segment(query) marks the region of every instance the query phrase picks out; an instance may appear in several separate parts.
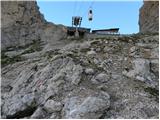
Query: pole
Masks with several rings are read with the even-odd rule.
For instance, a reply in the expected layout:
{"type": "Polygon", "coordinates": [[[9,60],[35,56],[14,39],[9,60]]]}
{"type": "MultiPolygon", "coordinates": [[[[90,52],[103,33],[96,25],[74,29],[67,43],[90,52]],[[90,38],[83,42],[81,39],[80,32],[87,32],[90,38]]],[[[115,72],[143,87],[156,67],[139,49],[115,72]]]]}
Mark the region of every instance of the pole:
{"type": "Polygon", "coordinates": [[[79,37],[78,27],[76,25],[76,28],[75,37],[79,37]]]}

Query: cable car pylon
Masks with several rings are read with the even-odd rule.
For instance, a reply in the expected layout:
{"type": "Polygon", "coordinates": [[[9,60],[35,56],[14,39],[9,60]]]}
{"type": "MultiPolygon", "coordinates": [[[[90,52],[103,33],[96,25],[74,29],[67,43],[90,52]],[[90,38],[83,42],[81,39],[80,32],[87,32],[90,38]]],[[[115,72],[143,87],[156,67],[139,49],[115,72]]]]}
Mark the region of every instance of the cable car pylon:
{"type": "Polygon", "coordinates": [[[72,19],[72,27],[75,26],[76,26],[75,37],[79,37],[78,27],[82,26],[81,25],[82,19],[82,17],[78,16],[73,16],[72,19]]]}
{"type": "MultiPolygon", "coordinates": [[[[82,19],[84,17],[78,16],[72,16],[72,27],[75,26],[76,28],[75,33],[75,37],[79,37],[79,34],[78,29],[81,25],[82,19]]],[[[92,6],[94,2],[92,2],[89,9],[88,14],[88,20],[91,21],[93,20],[93,15],[92,6]]],[[[73,12],[75,12],[74,10],[73,12]]],[[[76,9],[76,6],[75,7],[76,9]]],[[[80,6],[80,8],[81,8],[81,7],[80,6]]]]}

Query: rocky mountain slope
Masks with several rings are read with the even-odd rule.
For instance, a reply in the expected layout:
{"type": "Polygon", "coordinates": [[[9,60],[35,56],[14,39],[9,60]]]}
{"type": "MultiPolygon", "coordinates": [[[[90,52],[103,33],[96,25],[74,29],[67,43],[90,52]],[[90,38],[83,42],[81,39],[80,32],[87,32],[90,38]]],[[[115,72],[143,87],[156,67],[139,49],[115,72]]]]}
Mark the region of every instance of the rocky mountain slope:
{"type": "Polygon", "coordinates": [[[159,2],[158,0],[156,1],[144,1],[144,5],[141,7],[139,17],[140,19],[139,20],[140,32],[146,33],[144,32],[150,32],[154,33],[155,32],[159,32],[159,2]]]}
{"type": "Polygon", "coordinates": [[[97,119],[118,118],[158,118],[159,108],[158,106],[159,102],[159,89],[158,82],[159,76],[158,57],[159,36],[157,33],[143,34],[138,34],[126,36],[108,35],[89,35],[83,38],[67,39],[66,36],[65,27],[52,24],[46,22],[43,29],[43,34],[40,35],[40,40],[36,40],[24,46],[6,48],[2,51],[1,58],[2,71],[1,90],[1,112],[2,118],[50,118],[54,119],[63,118],[69,119],[70,118],[93,118],[97,119]]]}

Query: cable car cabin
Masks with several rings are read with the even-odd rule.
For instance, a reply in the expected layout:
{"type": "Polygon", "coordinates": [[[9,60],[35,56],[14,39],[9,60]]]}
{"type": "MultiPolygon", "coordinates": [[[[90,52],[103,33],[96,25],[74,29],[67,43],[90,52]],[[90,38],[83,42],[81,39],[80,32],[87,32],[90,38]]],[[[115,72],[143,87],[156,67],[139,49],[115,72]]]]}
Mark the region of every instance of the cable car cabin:
{"type": "MultiPolygon", "coordinates": [[[[90,33],[90,28],[86,28],[78,27],[79,36],[83,37],[86,33],[90,33]]],[[[67,35],[70,36],[74,36],[76,31],[76,28],[74,27],[67,27],[67,35]]]]}
{"type": "Polygon", "coordinates": [[[91,21],[92,21],[93,17],[93,15],[92,10],[89,10],[88,16],[88,20],[91,21]]]}

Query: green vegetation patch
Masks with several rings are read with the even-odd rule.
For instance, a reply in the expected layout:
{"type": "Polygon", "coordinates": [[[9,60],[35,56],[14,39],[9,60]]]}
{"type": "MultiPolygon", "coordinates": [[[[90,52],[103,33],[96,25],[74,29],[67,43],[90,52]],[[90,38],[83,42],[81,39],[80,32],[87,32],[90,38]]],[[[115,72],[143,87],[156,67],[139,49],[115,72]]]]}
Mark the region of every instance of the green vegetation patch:
{"type": "Polygon", "coordinates": [[[7,47],[6,50],[1,51],[1,65],[4,66],[5,66],[9,64],[14,64],[12,63],[18,62],[23,60],[21,56],[23,54],[32,53],[37,51],[41,51],[42,49],[41,45],[41,41],[39,40],[35,40],[30,44],[28,44],[24,46],[15,46],[7,47]],[[26,49],[24,52],[18,55],[16,55],[12,57],[6,55],[5,52],[16,50],[20,50],[18,49],[26,49]]]}
{"type": "Polygon", "coordinates": [[[20,55],[15,56],[11,57],[10,57],[6,55],[2,52],[1,55],[1,65],[4,66],[10,64],[14,64],[12,63],[18,62],[23,60],[20,55]]]}
{"type": "Polygon", "coordinates": [[[38,40],[39,41],[33,41],[33,43],[29,45],[31,46],[21,54],[23,54],[32,53],[37,51],[41,51],[42,49],[41,45],[39,44],[42,43],[38,40]]]}
{"type": "Polygon", "coordinates": [[[150,93],[150,94],[154,96],[158,96],[159,94],[159,90],[158,90],[154,88],[148,87],[144,89],[146,90],[145,91],[150,93]]]}
{"type": "Polygon", "coordinates": [[[159,90],[155,89],[156,88],[146,87],[148,88],[144,88],[144,91],[149,93],[153,96],[156,97],[157,102],[159,98],[159,90]]]}
{"type": "Polygon", "coordinates": [[[85,53],[91,50],[89,49],[91,48],[86,48],[84,49],[80,49],[80,52],[85,53]]]}

